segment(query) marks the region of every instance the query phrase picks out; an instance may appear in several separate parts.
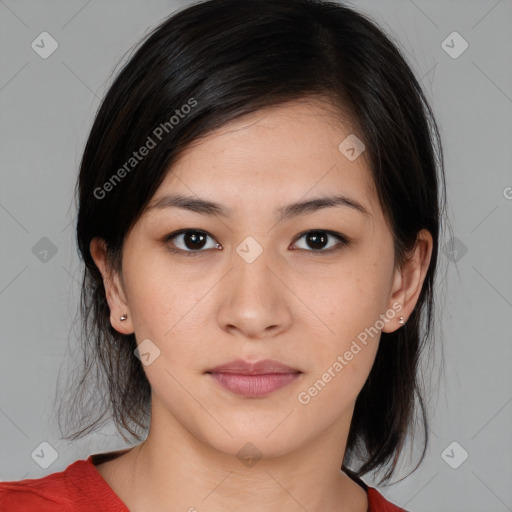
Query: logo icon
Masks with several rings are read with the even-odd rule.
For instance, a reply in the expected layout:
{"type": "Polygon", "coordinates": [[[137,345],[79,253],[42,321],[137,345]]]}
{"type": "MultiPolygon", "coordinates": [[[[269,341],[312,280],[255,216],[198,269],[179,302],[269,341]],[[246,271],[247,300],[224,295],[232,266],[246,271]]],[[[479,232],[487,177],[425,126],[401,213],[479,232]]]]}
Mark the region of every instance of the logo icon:
{"type": "Polygon", "coordinates": [[[50,57],[55,51],[59,46],[56,40],[47,32],[42,32],[32,41],[31,46],[32,48],[41,58],[46,59],[50,57]]]}

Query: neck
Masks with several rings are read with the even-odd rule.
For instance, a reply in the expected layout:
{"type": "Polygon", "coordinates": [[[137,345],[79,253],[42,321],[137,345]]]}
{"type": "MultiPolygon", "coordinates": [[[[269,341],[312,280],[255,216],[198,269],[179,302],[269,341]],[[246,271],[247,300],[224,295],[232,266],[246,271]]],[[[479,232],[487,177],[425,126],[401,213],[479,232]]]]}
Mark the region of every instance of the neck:
{"type": "Polygon", "coordinates": [[[340,472],[349,425],[333,424],[329,431],[318,435],[298,449],[277,454],[275,449],[272,456],[267,457],[254,446],[241,439],[237,445],[244,448],[228,453],[216,449],[205,439],[201,442],[177,422],[161,415],[153,415],[148,437],[145,441],[122,456],[124,463],[118,463],[116,472],[110,474],[110,483],[119,496],[129,507],[131,511],[168,509],[195,512],[206,510],[213,512],[242,509],[246,512],[290,512],[302,509],[311,512],[330,510],[342,512],[365,512],[367,508],[366,492],[344,473],[340,472]]]}

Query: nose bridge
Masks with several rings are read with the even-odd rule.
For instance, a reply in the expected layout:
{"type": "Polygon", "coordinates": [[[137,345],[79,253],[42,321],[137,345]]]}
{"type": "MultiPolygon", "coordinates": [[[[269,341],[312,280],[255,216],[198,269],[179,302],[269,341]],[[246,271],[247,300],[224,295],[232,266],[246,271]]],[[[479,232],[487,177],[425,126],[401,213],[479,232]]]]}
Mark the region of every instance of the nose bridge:
{"type": "Polygon", "coordinates": [[[235,329],[248,337],[257,337],[264,336],[271,326],[274,334],[276,329],[281,330],[290,322],[290,316],[285,296],[286,291],[274,274],[276,265],[272,249],[265,247],[253,237],[247,237],[234,249],[232,257],[233,267],[226,284],[225,292],[219,313],[219,321],[224,329],[235,329]]]}
{"type": "Polygon", "coordinates": [[[273,275],[269,267],[272,267],[272,250],[268,245],[264,246],[265,242],[261,237],[259,241],[252,236],[247,236],[235,249],[233,256],[234,272],[233,278],[237,287],[243,287],[240,291],[244,292],[245,287],[246,291],[255,292],[261,292],[263,289],[268,300],[268,295],[272,294],[273,287],[269,277],[273,275]]]}

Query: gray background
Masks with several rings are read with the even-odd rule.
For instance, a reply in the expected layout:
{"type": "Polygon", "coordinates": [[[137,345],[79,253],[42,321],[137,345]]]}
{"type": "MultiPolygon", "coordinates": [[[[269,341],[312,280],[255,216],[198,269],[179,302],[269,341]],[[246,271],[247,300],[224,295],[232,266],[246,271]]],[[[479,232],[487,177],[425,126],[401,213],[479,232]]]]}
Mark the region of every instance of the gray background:
{"type": "MultiPolygon", "coordinates": [[[[388,499],[415,512],[439,511],[490,512],[512,511],[512,375],[510,371],[512,318],[512,169],[512,0],[435,1],[417,0],[387,1],[367,0],[350,2],[357,9],[368,14],[398,42],[423,85],[440,124],[445,151],[450,220],[456,239],[444,238],[441,262],[445,293],[438,315],[445,356],[445,376],[439,380],[435,370],[429,370],[437,387],[431,394],[431,443],[426,460],[415,473],[394,486],[379,489],[388,499]],[[457,59],[448,55],[441,43],[456,30],[470,45],[457,59]],[[446,461],[458,465],[465,449],[470,456],[454,470],[446,461]]],[[[74,443],[61,440],[55,422],[54,400],[59,372],[70,362],[69,350],[76,346],[73,322],[77,306],[80,272],[75,246],[73,189],[81,154],[95,112],[117,65],[148,30],[188,1],[0,1],[0,165],[1,173],[0,206],[1,245],[0,288],[1,349],[0,366],[0,479],[37,478],[62,469],[80,457],[126,446],[110,427],[74,443]],[[40,57],[30,45],[45,30],[58,42],[58,48],[47,60],[40,57]],[[31,455],[46,441],[59,453],[57,459],[44,470],[31,455]]],[[[461,48],[460,41],[447,39],[454,52],[461,48]]],[[[407,475],[406,458],[397,477],[407,475]]]]}

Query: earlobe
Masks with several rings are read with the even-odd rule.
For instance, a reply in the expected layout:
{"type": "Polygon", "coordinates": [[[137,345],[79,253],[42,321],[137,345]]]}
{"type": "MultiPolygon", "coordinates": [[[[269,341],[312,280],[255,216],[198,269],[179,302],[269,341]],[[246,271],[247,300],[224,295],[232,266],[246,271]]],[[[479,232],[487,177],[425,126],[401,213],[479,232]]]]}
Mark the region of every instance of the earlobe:
{"type": "Polygon", "coordinates": [[[423,286],[424,281],[430,264],[433,245],[433,240],[429,231],[423,229],[418,233],[417,242],[411,253],[401,269],[396,269],[391,295],[388,307],[397,312],[393,320],[387,323],[381,331],[390,333],[395,331],[407,322],[415,307],[423,286]],[[403,323],[399,320],[403,316],[403,323]]]}
{"type": "Polygon", "coordinates": [[[407,321],[409,314],[404,305],[405,300],[404,279],[404,269],[395,268],[395,274],[392,287],[392,293],[387,307],[386,316],[391,319],[386,323],[382,329],[382,332],[391,333],[402,327],[407,321]]]}
{"type": "Polygon", "coordinates": [[[134,332],[133,325],[129,311],[129,307],[117,273],[108,262],[106,245],[103,239],[95,237],[91,240],[90,247],[90,253],[98,269],[102,275],[106,298],[110,311],[110,323],[114,329],[123,334],[130,334],[134,332]]]}

